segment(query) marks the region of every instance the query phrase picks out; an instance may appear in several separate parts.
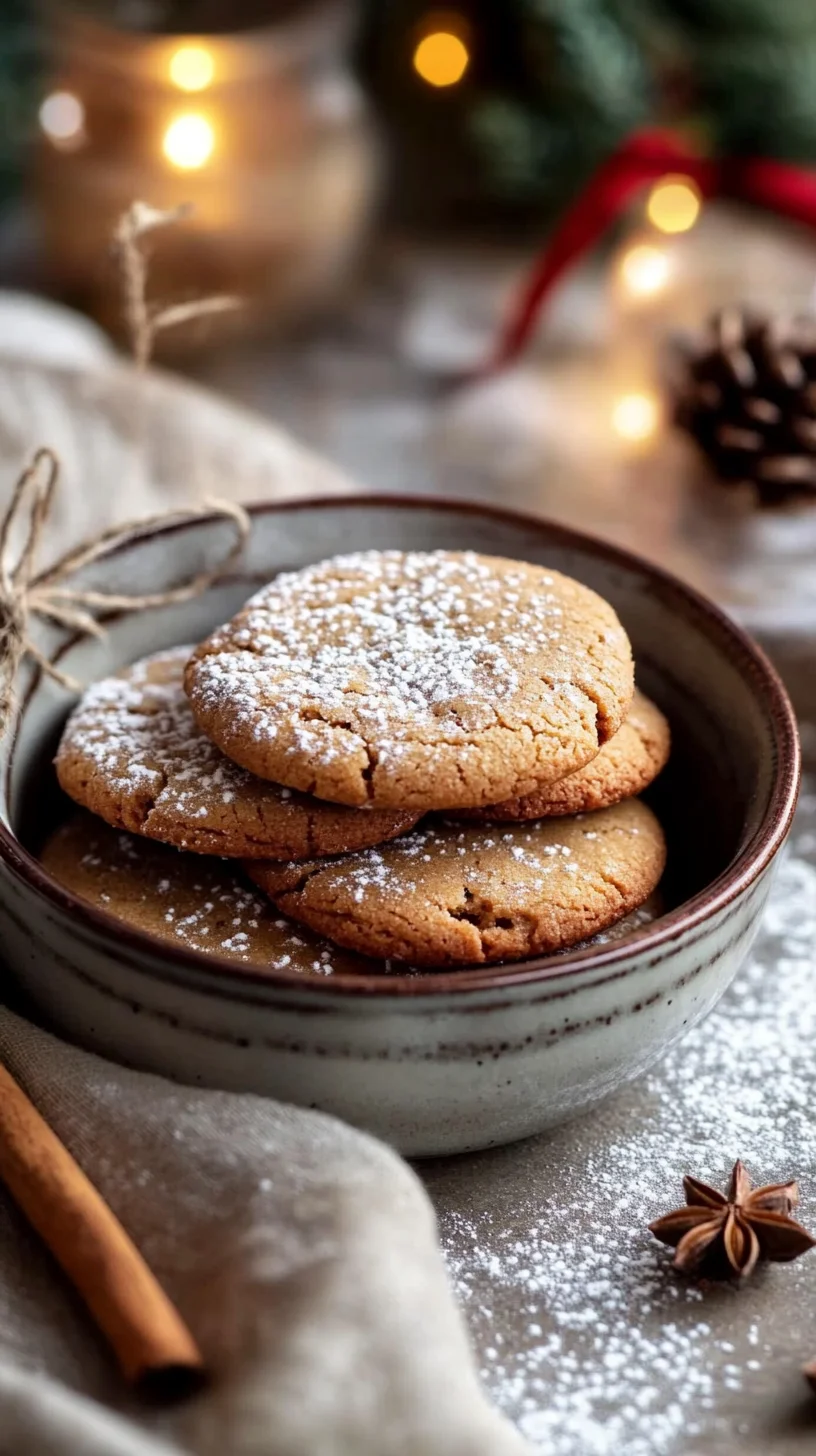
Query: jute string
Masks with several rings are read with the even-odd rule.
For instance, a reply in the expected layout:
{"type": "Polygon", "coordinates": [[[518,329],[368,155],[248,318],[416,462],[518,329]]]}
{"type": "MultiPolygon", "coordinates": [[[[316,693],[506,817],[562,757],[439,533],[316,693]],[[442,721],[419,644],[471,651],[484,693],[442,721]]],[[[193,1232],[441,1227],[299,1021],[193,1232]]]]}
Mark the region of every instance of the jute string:
{"type": "Polygon", "coordinates": [[[44,654],[29,633],[29,622],[34,616],[70,631],[100,637],[105,630],[97,615],[181,604],[206,591],[238,558],[250,533],[250,519],[241,506],[225,501],[213,500],[117,525],[65,554],[53,566],[35,574],[34,569],[38,545],[50,512],[59,476],[59,462],[51,449],[40,448],[17,482],[0,527],[0,734],[5,730],[12,712],[16,674],[24,656],[34,660],[47,677],[74,691],[80,686],[44,654]],[[104,557],[108,552],[143,537],[151,528],[204,519],[216,514],[233,523],[236,536],[225,556],[213,567],[198,572],[183,585],[159,592],[138,595],[118,594],[73,587],[67,584],[78,572],[104,557]],[[16,527],[22,527],[24,538],[17,554],[13,552],[12,539],[16,527]]]}
{"type": "MultiPolygon", "coordinates": [[[[216,498],[112,527],[67,553],[46,570],[35,572],[37,553],[59,480],[59,461],[54,451],[42,446],[19,477],[0,525],[0,736],[5,730],[13,713],[16,676],[24,657],[34,661],[48,678],[75,691],[80,686],[45,655],[28,632],[33,617],[76,633],[102,637],[105,630],[100,618],[119,611],[136,611],[182,603],[206,591],[238,559],[250,532],[250,518],[240,506],[216,498]],[[155,527],[205,519],[213,515],[229,520],[235,529],[235,539],[222,560],[177,587],[143,595],[116,594],[69,586],[75,574],[104,557],[107,552],[138,539],[155,527]],[[15,552],[17,534],[23,542],[15,552]]],[[[188,214],[187,207],[162,212],[137,201],[118,222],[114,239],[120,257],[126,322],[135,364],[142,369],[148,364],[158,332],[207,314],[219,313],[237,307],[239,300],[218,296],[167,307],[152,307],[147,300],[148,267],[142,243],[147,234],[188,214]]]]}
{"type": "Polygon", "coordinates": [[[190,217],[192,210],[187,203],[168,210],[160,210],[137,200],[121,217],[115,227],[113,241],[120,268],[124,319],[134,361],[140,370],[149,364],[157,334],[201,317],[232,311],[241,306],[241,299],[230,295],[216,295],[172,305],[152,305],[148,299],[149,265],[144,241],[154,232],[190,217]]]}

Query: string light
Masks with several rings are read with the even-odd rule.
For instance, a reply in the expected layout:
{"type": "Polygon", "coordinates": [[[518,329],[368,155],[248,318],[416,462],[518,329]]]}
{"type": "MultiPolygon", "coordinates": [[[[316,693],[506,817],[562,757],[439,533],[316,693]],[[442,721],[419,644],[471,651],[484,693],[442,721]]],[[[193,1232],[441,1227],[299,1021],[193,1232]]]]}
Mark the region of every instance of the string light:
{"type": "Polygon", "coordinates": [[[172,165],[181,170],[196,170],[204,166],[212,155],[215,144],[215,134],[212,126],[206,117],[199,113],[181,113],[169,124],[164,134],[162,148],[165,156],[172,165]]]}
{"type": "Polygon", "coordinates": [[[671,269],[668,255],[664,249],[654,244],[642,243],[633,246],[623,254],[619,266],[620,276],[627,292],[637,297],[652,297],[662,291],[669,279],[671,269]]]}
{"type": "Polygon", "coordinates": [[[78,144],[83,139],[85,123],[85,109],[79,97],[68,91],[58,91],[48,95],[42,102],[39,112],[39,117],[41,128],[55,146],[67,148],[78,144]]]}
{"type": "Polygon", "coordinates": [[[196,92],[206,89],[213,80],[215,68],[211,52],[202,44],[184,44],[173,53],[169,65],[169,75],[173,85],[186,92],[196,92]]]}
{"type": "Polygon", "coordinates": [[[654,396],[646,393],[630,393],[619,398],[615,403],[612,413],[612,424],[616,434],[624,440],[634,443],[644,443],[654,435],[659,424],[660,414],[658,402],[654,396]]]}
{"type": "Polygon", "coordinates": [[[434,87],[441,88],[455,85],[462,79],[469,65],[470,55],[464,39],[450,31],[436,31],[425,36],[416,47],[413,58],[414,69],[423,80],[434,87]]]}
{"type": "Polygon", "coordinates": [[[646,209],[649,220],[660,231],[671,234],[689,231],[696,223],[701,207],[701,196],[698,188],[691,178],[680,176],[669,176],[656,183],[649,195],[646,209]]]}

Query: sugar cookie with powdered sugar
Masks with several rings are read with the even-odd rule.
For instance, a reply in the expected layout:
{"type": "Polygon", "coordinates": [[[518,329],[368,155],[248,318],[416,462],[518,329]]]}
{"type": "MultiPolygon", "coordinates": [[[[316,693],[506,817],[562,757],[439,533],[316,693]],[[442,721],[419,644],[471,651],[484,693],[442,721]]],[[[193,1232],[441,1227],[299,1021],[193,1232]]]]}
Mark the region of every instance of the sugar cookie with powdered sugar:
{"type": "Polygon", "coordinates": [[[113,829],[85,811],[77,811],[49,837],[39,856],[45,869],[64,888],[129,927],[152,935],[180,950],[203,952],[260,973],[320,977],[376,969],[283,918],[272,905],[237,873],[237,866],[215,859],[191,855],[113,829]]]}
{"type": "Polygon", "coordinates": [[[419,816],[411,811],[356,810],[323,802],[255,777],[226,758],[197,726],[182,687],[183,669],[192,649],[183,646],[151,656],[88,689],[66,725],[55,763],[60,784],[69,796],[113,826],[191,851],[228,857],[300,858],[345,852],[380,842],[411,827],[419,816]]]}
{"type": "Polygon", "coordinates": [[[496,823],[527,820],[587,812],[610,806],[642,792],[660,773],[669,758],[671,736],[668,722],[656,705],[643,694],[636,690],[630,711],[624,724],[588,765],[554,784],[543,787],[532,794],[475,810],[461,810],[461,817],[496,823]]]}
{"type": "Polygon", "coordinates": [[[515,561],[472,553],[367,551],[280,575],[195,651],[185,674],[185,686],[200,727],[229,757],[257,775],[337,803],[416,810],[480,806],[537,791],[586,765],[624,721],[634,692],[630,642],[612,608],[591,590],[553,571],[515,561]]]}
{"type": "Polygon", "coordinates": [[[513,826],[493,826],[429,821],[393,842],[338,859],[288,864],[257,861],[244,865],[247,872],[285,914],[352,951],[424,967],[468,966],[553,953],[597,935],[646,902],[663,874],[666,852],[662,829],[650,809],[633,799],[593,814],[513,826]]]}

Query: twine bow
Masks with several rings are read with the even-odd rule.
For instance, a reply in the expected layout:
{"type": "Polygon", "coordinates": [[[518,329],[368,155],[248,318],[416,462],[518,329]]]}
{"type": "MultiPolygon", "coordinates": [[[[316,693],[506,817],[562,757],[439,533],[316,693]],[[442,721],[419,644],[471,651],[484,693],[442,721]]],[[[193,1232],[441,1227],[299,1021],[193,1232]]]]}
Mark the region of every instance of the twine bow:
{"type": "Polygon", "coordinates": [[[59,475],[59,462],[53,450],[41,447],[19,477],[0,527],[0,735],[5,731],[13,711],[15,674],[25,657],[35,662],[46,677],[73,691],[80,686],[47,657],[29,635],[29,622],[33,616],[68,630],[100,637],[106,632],[97,615],[126,610],[139,610],[182,603],[202,593],[226,572],[239,556],[250,533],[250,518],[240,505],[216,499],[107,528],[98,536],[66,553],[51,567],[35,574],[36,553],[51,509],[59,475]],[[135,596],[113,594],[66,585],[69,579],[113,549],[136,539],[153,526],[203,519],[216,513],[233,523],[237,536],[224,558],[213,568],[202,570],[185,583],[165,591],[135,596]],[[19,526],[23,526],[23,544],[15,555],[12,538],[19,526]]]}

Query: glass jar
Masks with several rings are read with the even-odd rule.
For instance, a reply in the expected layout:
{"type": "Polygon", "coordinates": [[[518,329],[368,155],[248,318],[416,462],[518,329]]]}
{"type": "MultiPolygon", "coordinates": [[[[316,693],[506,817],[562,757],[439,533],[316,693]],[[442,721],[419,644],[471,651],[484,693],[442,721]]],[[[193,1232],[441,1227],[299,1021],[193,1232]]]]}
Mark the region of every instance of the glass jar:
{"type": "Polygon", "coordinates": [[[290,321],[315,308],[338,288],[358,248],[376,194],[377,151],[362,96],[346,62],[353,10],[345,0],[271,6],[277,20],[261,28],[225,29],[271,9],[255,0],[185,4],[183,0],[122,0],[90,7],[52,5],[47,12],[52,54],[50,73],[40,113],[41,134],[32,178],[51,286],[112,324],[118,308],[109,244],[117,218],[137,199],[163,209],[189,202],[190,217],[157,239],[151,264],[150,292],[164,304],[215,293],[238,294],[246,305],[237,314],[208,320],[207,335],[290,321]]]}

